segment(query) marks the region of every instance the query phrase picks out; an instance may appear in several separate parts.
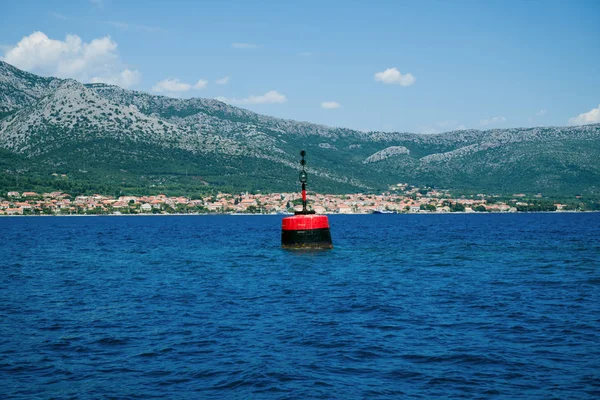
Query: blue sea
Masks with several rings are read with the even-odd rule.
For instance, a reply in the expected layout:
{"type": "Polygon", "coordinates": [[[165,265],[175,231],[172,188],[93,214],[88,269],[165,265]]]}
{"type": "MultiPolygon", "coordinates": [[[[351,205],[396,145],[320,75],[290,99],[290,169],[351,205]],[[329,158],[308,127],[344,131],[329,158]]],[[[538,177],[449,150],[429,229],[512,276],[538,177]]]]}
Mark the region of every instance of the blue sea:
{"type": "Polygon", "coordinates": [[[280,249],[281,216],[0,217],[0,391],[2,399],[94,398],[159,399],[386,398],[439,398],[600,399],[600,213],[526,214],[329,216],[335,249],[328,251],[292,251],[280,249]]]}

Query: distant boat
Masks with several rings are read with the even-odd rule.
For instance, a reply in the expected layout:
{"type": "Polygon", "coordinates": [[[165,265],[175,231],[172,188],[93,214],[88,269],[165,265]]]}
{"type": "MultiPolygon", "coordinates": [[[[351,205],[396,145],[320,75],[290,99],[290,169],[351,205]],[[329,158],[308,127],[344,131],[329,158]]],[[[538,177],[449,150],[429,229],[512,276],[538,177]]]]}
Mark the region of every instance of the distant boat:
{"type": "Polygon", "coordinates": [[[381,210],[375,210],[371,213],[374,214],[396,214],[396,211],[388,210],[383,210],[379,209],[381,210]]]}

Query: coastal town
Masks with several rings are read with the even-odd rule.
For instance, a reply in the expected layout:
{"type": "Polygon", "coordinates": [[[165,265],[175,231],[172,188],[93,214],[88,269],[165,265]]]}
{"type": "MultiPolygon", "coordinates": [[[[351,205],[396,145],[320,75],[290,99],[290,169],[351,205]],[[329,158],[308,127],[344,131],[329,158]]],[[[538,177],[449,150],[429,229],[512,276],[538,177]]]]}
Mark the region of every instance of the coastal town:
{"type": "MultiPolygon", "coordinates": [[[[0,216],[19,215],[120,215],[143,214],[287,214],[302,209],[300,193],[279,193],[261,194],[241,193],[237,194],[221,193],[188,197],[182,196],[168,196],[163,194],[148,196],[111,196],[98,194],[73,196],[62,192],[39,193],[30,191],[23,192],[11,191],[0,197],[0,216]]],[[[542,194],[533,195],[533,201],[524,194],[514,194],[508,197],[492,196],[481,194],[466,196],[454,196],[448,191],[414,187],[404,184],[397,184],[390,191],[380,194],[347,194],[341,195],[308,193],[309,208],[320,214],[421,213],[552,211],[578,210],[572,206],[551,201],[541,201],[542,194]]]]}

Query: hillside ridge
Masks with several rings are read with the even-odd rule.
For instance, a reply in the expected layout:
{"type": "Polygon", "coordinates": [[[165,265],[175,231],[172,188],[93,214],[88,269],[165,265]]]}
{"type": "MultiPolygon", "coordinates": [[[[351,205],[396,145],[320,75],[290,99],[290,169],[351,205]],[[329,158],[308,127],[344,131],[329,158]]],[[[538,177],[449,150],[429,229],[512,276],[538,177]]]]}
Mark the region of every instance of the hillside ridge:
{"type": "Polygon", "coordinates": [[[37,76],[0,61],[0,148],[12,155],[13,163],[5,165],[4,185],[10,186],[18,168],[26,168],[19,173],[52,185],[51,173],[68,174],[76,181],[89,183],[91,175],[114,186],[156,187],[183,184],[182,171],[188,176],[200,176],[209,187],[219,188],[275,190],[293,188],[299,148],[309,153],[309,168],[316,185],[336,191],[383,190],[396,183],[424,184],[469,190],[524,190],[561,193],[580,192],[598,194],[600,183],[600,169],[593,161],[600,155],[600,124],[562,127],[544,127],[454,131],[428,135],[402,132],[366,132],[277,118],[259,114],[212,99],[201,98],[179,99],[97,83],[85,84],[73,80],[37,76]]]}

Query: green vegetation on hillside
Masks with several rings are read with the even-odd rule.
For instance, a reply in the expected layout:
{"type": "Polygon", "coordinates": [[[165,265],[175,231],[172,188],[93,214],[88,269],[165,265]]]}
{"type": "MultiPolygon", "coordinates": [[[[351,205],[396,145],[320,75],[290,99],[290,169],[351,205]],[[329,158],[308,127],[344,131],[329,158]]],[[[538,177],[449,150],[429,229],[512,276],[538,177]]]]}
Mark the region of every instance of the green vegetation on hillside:
{"type": "Polygon", "coordinates": [[[158,193],[189,194],[222,190],[227,192],[250,191],[272,192],[297,190],[298,156],[300,149],[307,150],[310,188],[323,193],[378,192],[398,183],[452,189],[462,193],[541,194],[555,197],[581,195],[592,198],[600,195],[600,124],[577,127],[548,127],[481,131],[467,130],[431,135],[391,132],[363,132],[268,117],[209,99],[174,99],[102,84],[81,84],[75,81],[40,77],[20,70],[0,61],[0,190],[55,190],[131,194],[158,193]]]}

